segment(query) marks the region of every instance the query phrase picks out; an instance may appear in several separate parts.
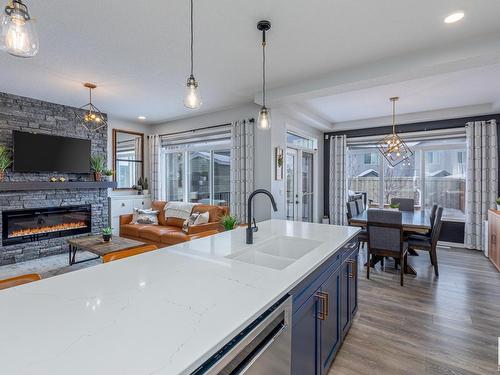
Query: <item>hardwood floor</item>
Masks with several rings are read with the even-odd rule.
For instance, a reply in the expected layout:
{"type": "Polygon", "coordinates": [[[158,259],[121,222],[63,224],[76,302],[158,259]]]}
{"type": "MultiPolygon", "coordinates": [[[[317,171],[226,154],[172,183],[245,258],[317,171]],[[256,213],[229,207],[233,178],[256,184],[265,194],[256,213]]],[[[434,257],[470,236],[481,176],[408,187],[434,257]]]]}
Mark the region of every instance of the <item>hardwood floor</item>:
{"type": "MultiPolygon", "coordinates": [[[[370,280],[366,280],[366,269],[359,267],[359,310],[349,333],[330,370],[328,375],[351,374],[385,374],[498,374],[497,344],[500,333],[500,275],[482,253],[471,250],[438,248],[440,276],[435,279],[427,252],[419,252],[419,257],[409,257],[409,261],[418,272],[418,277],[405,276],[405,287],[399,286],[399,271],[394,271],[394,262],[386,262],[384,272],[379,265],[370,272],[370,280]]],[[[366,249],[362,249],[359,264],[364,265],[366,249]]]]}

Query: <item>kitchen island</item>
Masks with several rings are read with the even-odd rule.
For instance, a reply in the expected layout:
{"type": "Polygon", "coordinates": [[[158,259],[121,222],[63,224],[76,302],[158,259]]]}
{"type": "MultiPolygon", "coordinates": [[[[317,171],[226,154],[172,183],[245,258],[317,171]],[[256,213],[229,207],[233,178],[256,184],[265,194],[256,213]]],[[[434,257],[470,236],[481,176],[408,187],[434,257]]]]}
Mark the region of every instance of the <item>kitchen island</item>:
{"type": "Polygon", "coordinates": [[[0,369],[3,374],[121,374],[190,374],[281,299],[290,294],[293,300],[292,339],[292,374],[325,374],[349,327],[357,307],[357,228],[274,220],[259,223],[259,231],[254,234],[254,245],[246,245],[243,228],[126,259],[93,267],[10,289],[0,291],[0,320],[2,324],[0,339],[0,369]]]}

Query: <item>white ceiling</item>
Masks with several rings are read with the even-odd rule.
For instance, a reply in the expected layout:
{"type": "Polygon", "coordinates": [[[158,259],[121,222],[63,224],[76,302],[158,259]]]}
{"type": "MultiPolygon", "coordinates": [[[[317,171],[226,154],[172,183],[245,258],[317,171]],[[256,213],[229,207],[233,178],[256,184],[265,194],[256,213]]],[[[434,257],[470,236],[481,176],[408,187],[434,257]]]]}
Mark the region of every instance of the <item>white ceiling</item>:
{"type": "Polygon", "coordinates": [[[307,106],[331,123],[335,123],[355,120],[388,116],[392,114],[392,105],[389,100],[390,97],[399,96],[400,100],[396,104],[397,114],[404,114],[439,110],[445,108],[452,108],[490,103],[497,105],[500,98],[500,86],[493,82],[500,82],[500,64],[490,66],[431,76],[415,80],[404,81],[392,84],[372,87],[367,89],[352,91],[335,95],[306,100],[307,106]]]}
{"type": "MultiPolygon", "coordinates": [[[[254,26],[259,19],[268,18],[273,25],[269,35],[268,70],[269,88],[276,89],[362,64],[425,49],[445,46],[482,35],[500,32],[500,2],[496,0],[469,1],[465,0],[362,0],[308,0],[196,0],[196,48],[195,75],[199,81],[204,103],[202,112],[209,112],[252,101],[260,89],[260,35],[254,26]],[[465,10],[466,18],[457,24],[445,25],[442,18],[456,9],[465,10]]],[[[95,97],[95,104],[104,111],[118,118],[134,121],[138,115],[146,115],[149,122],[160,122],[194,114],[183,108],[182,100],[189,67],[188,0],[159,1],[103,0],[70,1],[54,0],[39,1],[27,0],[32,16],[36,17],[40,40],[40,53],[33,59],[21,59],[0,53],[0,91],[8,92],[74,106],[81,106],[87,102],[87,93],[80,84],[89,81],[99,84],[95,97]]],[[[362,99],[373,110],[362,112],[363,117],[387,113],[387,96],[396,94],[402,96],[401,107],[405,106],[405,94],[413,99],[415,106],[407,110],[437,106],[437,97],[418,95],[435,89],[428,88],[434,84],[424,79],[415,86],[402,83],[401,92],[383,87],[364,95],[362,99]]],[[[358,93],[342,98],[332,97],[302,102],[331,121],[341,121],[353,118],[353,113],[360,112],[358,93]]],[[[439,81],[437,89],[447,92],[471,87],[464,84],[439,81]]],[[[491,95],[478,89],[473,96],[488,99],[491,95]]],[[[468,104],[467,96],[461,94],[456,99],[468,104]]],[[[439,105],[448,105],[452,100],[446,95],[440,95],[447,101],[439,105]]],[[[475,77],[488,81],[484,74],[475,72],[475,77]]],[[[498,79],[498,69],[491,73],[498,79]]]]}

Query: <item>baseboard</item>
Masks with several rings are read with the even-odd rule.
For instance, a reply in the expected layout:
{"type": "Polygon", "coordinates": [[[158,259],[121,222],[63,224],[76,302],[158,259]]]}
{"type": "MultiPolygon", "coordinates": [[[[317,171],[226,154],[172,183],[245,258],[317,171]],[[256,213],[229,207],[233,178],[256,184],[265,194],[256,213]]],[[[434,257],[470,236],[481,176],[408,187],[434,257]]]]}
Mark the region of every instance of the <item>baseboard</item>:
{"type": "Polygon", "coordinates": [[[437,246],[442,247],[452,247],[461,248],[465,249],[465,245],[462,243],[458,243],[443,241],[438,241],[438,242],[437,246]]]}

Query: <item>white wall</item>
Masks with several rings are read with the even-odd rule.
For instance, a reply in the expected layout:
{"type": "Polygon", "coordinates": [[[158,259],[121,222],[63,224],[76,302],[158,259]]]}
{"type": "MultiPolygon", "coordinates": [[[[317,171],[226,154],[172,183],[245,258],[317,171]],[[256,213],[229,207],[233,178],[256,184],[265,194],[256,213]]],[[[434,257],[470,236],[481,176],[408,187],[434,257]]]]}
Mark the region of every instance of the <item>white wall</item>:
{"type": "Polygon", "coordinates": [[[320,222],[323,215],[323,157],[324,137],[321,131],[289,117],[284,109],[272,109],[271,147],[270,153],[271,159],[271,191],[276,199],[278,207],[278,212],[272,213],[273,218],[286,219],[286,177],[282,180],[275,180],[274,172],[275,154],[275,147],[281,147],[286,153],[286,134],[287,130],[294,131],[299,134],[309,136],[318,139],[318,150],[314,159],[314,168],[313,177],[317,193],[314,200],[314,222],[320,222]]]}
{"type": "MultiPolygon", "coordinates": [[[[157,134],[167,134],[182,131],[191,130],[228,123],[238,120],[253,118],[257,119],[260,107],[251,103],[230,109],[173,121],[153,126],[152,133],[157,134]]],[[[271,138],[268,131],[263,131],[256,128],[255,133],[255,188],[262,188],[270,190],[271,186],[271,182],[269,178],[271,174],[271,138]]],[[[271,205],[267,197],[260,196],[255,198],[254,215],[257,221],[268,220],[271,216],[271,205]]]]}
{"type": "MultiPolygon", "coordinates": [[[[107,150],[108,158],[108,168],[113,168],[112,162],[113,158],[112,151],[112,130],[114,129],[131,131],[144,133],[144,173],[150,180],[149,173],[148,141],[147,135],[151,134],[152,127],[151,125],[135,123],[125,121],[111,117],[108,117],[108,145],[107,150]]],[[[110,189],[109,194],[123,194],[134,193],[134,190],[118,190],[114,191],[110,189]]]]}

